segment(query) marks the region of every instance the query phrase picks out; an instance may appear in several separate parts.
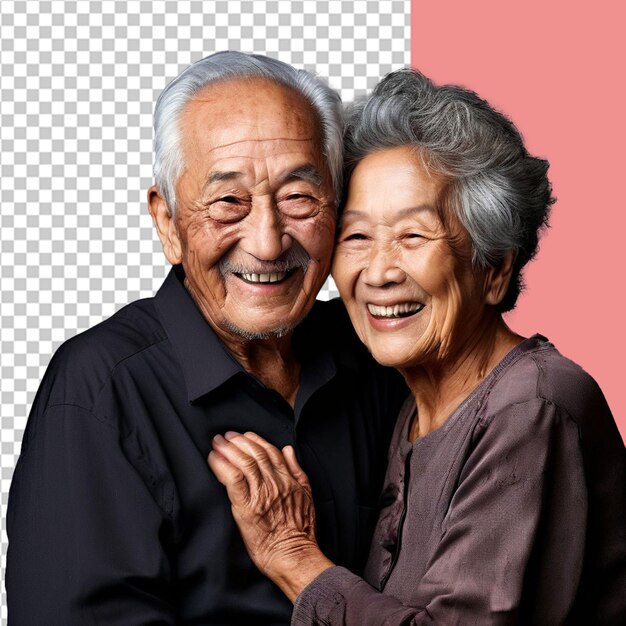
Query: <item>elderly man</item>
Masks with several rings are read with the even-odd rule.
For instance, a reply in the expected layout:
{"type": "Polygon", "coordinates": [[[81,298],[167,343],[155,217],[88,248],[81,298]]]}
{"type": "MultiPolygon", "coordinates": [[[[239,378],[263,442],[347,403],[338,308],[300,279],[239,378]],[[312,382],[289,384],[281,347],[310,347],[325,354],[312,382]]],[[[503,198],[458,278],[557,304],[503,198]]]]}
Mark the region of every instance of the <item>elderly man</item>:
{"type": "Polygon", "coordinates": [[[357,343],[339,302],[313,304],[329,270],[341,177],[340,101],[334,92],[307,73],[266,57],[229,52],[216,54],[192,65],[165,89],[155,109],[155,185],[148,191],[149,208],[172,270],[155,297],[130,304],[108,320],[64,344],[52,360],[32,409],[10,495],[7,582],[10,624],[288,624],[292,608],[276,587],[258,573],[245,553],[224,490],[206,467],[212,436],[230,430],[254,430],[278,446],[294,444],[311,480],[318,517],[318,539],[334,560],[358,571],[367,553],[392,423],[405,391],[403,383],[374,364],[357,343]]]}

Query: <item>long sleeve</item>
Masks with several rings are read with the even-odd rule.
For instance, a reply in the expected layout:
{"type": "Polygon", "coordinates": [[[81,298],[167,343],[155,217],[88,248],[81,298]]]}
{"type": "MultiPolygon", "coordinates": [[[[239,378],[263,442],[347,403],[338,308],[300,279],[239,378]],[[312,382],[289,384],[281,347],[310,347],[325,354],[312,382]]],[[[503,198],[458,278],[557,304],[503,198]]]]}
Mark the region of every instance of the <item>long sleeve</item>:
{"type": "MultiPolygon", "coordinates": [[[[587,495],[577,426],[563,410],[541,398],[505,407],[495,415],[484,418],[476,427],[439,535],[424,573],[419,577],[411,569],[411,537],[402,536],[400,550],[404,553],[393,575],[412,590],[409,602],[397,600],[389,592],[383,593],[342,568],[332,568],[313,581],[296,600],[292,624],[299,626],[314,624],[373,626],[465,625],[560,624],[566,619],[576,595],[583,563],[586,525],[587,495]]],[[[408,506],[406,517],[421,514],[408,506]]]]}
{"type": "Polygon", "coordinates": [[[175,624],[175,617],[170,580],[170,568],[165,545],[168,536],[168,517],[152,496],[144,481],[123,453],[120,435],[110,424],[82,408],[69,405],[57,405],[49,408],[31,424],[11,488],[8,517],[9,545],[6,580],[9,602],[9,623],[13,626],[44,624],[69,626],[95,624],[116,625],[175,624]]]}
{"type": "Polygon", "coordinates": [[[435,624],[424,608],[407,606],[392,596],[379,592],[362,579],[344,568],[336,566],[326,570],[307,586],[295,601],[292,619],[292,626],[337,626],[341,625],[352,626],[423,626],[435,624]]]}

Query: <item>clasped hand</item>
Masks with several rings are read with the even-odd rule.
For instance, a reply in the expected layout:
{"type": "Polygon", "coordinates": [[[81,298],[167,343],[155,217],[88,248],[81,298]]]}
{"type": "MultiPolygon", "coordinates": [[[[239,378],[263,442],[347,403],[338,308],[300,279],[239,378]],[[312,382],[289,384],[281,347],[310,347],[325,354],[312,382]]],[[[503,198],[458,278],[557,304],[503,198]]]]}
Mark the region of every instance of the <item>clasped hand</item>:
{"type": "Polygon", "coordinates": [[[213,449],[208,458],[208,463],[218,479],[226,488],[232,507],[233,516],[239,528],[249,555],[257,567],[277,584],[292,601],[310,581],[332,564],[321,552],[315,540],[315,515],[311,489],[307,476],[298,464],[293,446],[286,446],[282,452],[254,433],[241,434],[230,432],[223,437],[217,434],[212,443],[213,449]]]}

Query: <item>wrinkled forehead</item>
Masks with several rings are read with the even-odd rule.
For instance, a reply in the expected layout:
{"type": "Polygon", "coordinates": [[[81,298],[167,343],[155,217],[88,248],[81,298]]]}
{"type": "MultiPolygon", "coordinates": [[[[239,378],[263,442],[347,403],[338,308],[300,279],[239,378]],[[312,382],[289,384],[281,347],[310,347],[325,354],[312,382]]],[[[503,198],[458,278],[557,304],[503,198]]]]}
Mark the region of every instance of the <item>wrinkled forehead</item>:
{"type": "Polygon", "coordinates": [[[203,154],[237,144],[242,157],[249,153],[254,154],[259,149],[254,147],[262,141],[269,151],[282,149],[286,145],[293,144],[295,150],[298,143],[310,143],[315,151],[321,151],[320,130],[315,112],[305,98],[290,88],[265,79],[255,77],[224,80],[211,84],[201,91],[186,105],[181,117],[181,138],[186,157],[192,157],[194,153],[203,154]]]}
{"type": "Polygon", "coordinates": [[[410,217],[428,218],[431,224],[438,222],[441,227],[450,233],[458,234],[465,229],[460,219],[460,203],[457,182],[443,172],[435,159],[419,146],[401,145],[368,153],[355,164],[348,182],[348,193],[341,214],[341,224],[362,218],[364,209],[369,208],[374,218],[388,224],[410,217]]]}

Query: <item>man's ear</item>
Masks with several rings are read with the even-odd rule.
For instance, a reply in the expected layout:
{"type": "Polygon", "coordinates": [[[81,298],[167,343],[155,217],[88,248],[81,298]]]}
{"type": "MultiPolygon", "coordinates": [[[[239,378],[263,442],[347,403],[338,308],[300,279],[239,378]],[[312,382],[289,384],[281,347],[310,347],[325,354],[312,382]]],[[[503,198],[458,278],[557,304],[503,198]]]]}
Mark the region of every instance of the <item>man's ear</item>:
{"type": "Polygon", "coordinates": [[[489,267],[486,272],[485,277],[485,303],[491,305],[498,305],[503,299],[508,289],[511,280],[513,268],[516,257],[516,253],[512,251],[506,253],[501,262],[497,267],[489,267]]]}
{"type": "Polygon", "coordinates": [[[178,264],[182,262],[182,248],[175,220],[171,214],[163,197],[157,187],[153,185],[148,191],[148,202],[149,210],[161,241],[164,253],[169,262],[173,265],[178,264]]]}

